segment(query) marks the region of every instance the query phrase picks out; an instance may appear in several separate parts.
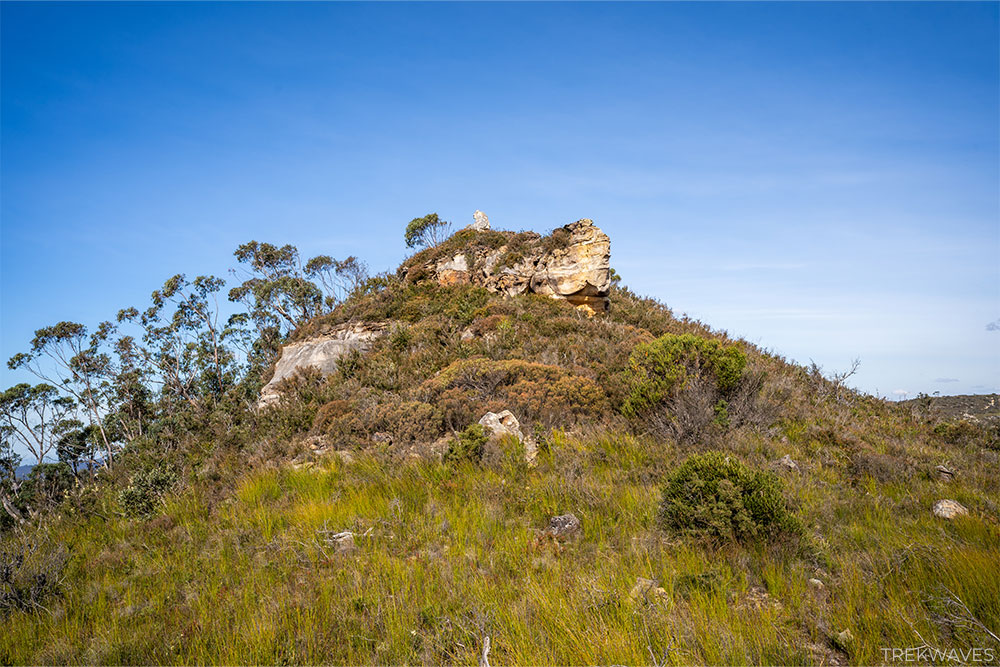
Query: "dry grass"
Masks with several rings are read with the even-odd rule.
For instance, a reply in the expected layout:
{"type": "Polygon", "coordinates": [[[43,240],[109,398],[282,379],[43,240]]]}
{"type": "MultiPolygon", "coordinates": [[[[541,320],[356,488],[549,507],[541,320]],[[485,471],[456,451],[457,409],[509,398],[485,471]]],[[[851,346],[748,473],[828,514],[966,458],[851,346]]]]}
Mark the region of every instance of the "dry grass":
{"type": "Polygon", "coordinates": [[[732,445],[742,458],[761,467],[781,450],[799,460],[804,470],[782,474],[809,535],[805,548],[713,546],[662,532],[655,523],[660,477],[687,454],[675,447],[635,436],[597,431],[582,437],[553,433],[549,454],[531,471],[511,457],[487,467],[417,463],[403,465],[360,454],[349,465],[331,458],[308,470],[270,465],[245,473],[227,499],[214,503],[197,484],[169,498],[158,516],[146,521],[121,517],[53,518],[51,534],[73,546],[61,597],[51,600],[48,612],[14,612],[0,637],[0,662],[9,663],[337,663],[356,664],[475,663],[484,636],[491,636],[493,664],[819,664],[832,658],[851,663],[878,663],[881,647],[929,644],[944,648],[990,646],[987,634],[948,616],[947,595],[958,596],[978,621],[995,632],[1000,624],[1000,529],[984,511],[997,480],[965,475],[944,489],[941,482],[917,476],[904,485],[869,478],[852,487],[849,470],[813,458],[801,438],[767,441],[749,437],[732,445]],[[583,522],[584,538],[564,545],[538,538],[550,515],[573,511],[583,522]],[[952,523],[934,519],[928,508],[943,493],[971,507],[971,516],[952,523]],[[630,593],[638,577],[658,580],[666,594],[632,600],[630,593]],[[323,537],[342,529],[355,532],[356,551],[342,554],[323,537]],[[846,628],[856,637],[845,656],[829,639],[846,628]],[[816,576],[827,585],[819,592],[806,583],[816,576]]]}

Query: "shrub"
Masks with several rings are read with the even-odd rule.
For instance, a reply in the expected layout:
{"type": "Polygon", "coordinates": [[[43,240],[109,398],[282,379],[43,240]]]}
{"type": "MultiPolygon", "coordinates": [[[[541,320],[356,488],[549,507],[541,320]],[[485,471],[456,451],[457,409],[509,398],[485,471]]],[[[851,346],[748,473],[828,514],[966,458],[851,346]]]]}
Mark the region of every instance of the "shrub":
{"type": "Polygon", "coordinates": [[[858,452],[852,456],[849,470],[853,479],[858,480],[870,478],[882,483],[909,480],[913,475],[915,469],[906,461],[896,457],[870,452],[858,452]]]}
{"type": "Polygon", "coordinates": [[[436,407],[427,403],[416,401],[407,401],[403,402],[389,402],[378,404],[372,408],[368,421],[376,431],[387,431],[393,434],[394,443],[410,444],[416,442],[430,442],[441,436],[444,428],[444,420],[442,411],[436,407]]]}
{"type": "Polygon", "coordinates": [[[0,619],[16,611],[30,612],[47,609],[42,603],[51,596],[58,593],[63,577],[63,572],[68,556],[66,548],[61,545],[57,547],[33,537],[26,537],[9,541],[0,552],[0,619]]]}
{"type": "Polygon", "coordinates": [[[1000,439],[1000,422],[994,422],[978,423],[968,419],[957,419],[950,421],[942,421],[934,426],[933,433],[948,444],[964,446],[972,444],[997,449],[1000,439]]]}
{"type": "Polygon", "coordinates": [[[650,342],[638,344],[633,350],[624,379],[630,390],[621,409],[626,416],[636,416],[661,404],[686,387],[692,377],[710,377],[719,392],[724,395],[736,388],[744,372],[747,362],[746,355],[735,345],[690,334],[666,334],[650,342]]]}
{"type": "Polygon", "coordinates": [[[165,493],[177,482],[177,474],[171,469],[157,467],[138,473],[133,477],[129,486],[122,490],[119,495],[119,503],[127,516],[140,517],[145,517],[153,514],[157,504],[165,493]]]}
{"type": "Polygon", "coordinates": [[[453,439],[444,458],[445,462],[452,463],[467,461],[478,463],[482,459],[488,439],[485,428],[477,423],[468,426],[453,439]]]}
{"type": "Polygon", "coordinates": [[[365,424],[359,415],[355,404],[345,400],[333,400],[320,407],[316,414],[313,424],[312,431],[323,435],[332,440],[337,448],[350,448],[355,445],[359,445],[367,430],[365,424]]]}
{"type": "Polygon", "coordinates": [[[571,424],[587,417],[598,419],[605,411],[607,403],[604,391],[594,380],[571,372],[560,367],[514,359],[500,360],[474,358],[455,361],[426,383],[426,387],[438,395],[449,423],[463,423],[482,415],[487,410],[511,409],[524,422],[539,421],[547,425],[571,424]]]}
{"type": "Polygon", "coordinates": [[[800,524],[790,511],[783,496],[780,479],[772,473],[753,469],[717,451],[702,455],[692,455],[670,476],[664,485],[660,516],[661,525],[671,530],[729,541],[748,542],[772,540],[784,536],[796,535],[801,532],[800,524]]]}

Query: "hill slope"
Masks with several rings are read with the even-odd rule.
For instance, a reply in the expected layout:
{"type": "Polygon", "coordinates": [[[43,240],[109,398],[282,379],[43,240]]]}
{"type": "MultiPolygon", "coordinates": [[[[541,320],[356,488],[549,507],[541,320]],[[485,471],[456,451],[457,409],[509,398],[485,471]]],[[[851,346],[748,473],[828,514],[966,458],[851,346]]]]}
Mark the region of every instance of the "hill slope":
{"type": "Polygon", "coordinates": [[[259,412],[246,402],[214,414],[173,447],[134,446],[103,482],[78,489],[43,519],[4,540],[4,558],[17,563],[4,586],[22,591],[39,572],[60,581],[36,605],[6,610],[0,660],[5,663],[475,663],[488,647],[490,664],[835,664],[884,662],[886,647],[1000,648],[1000,551],[998,451],[995,434],[976,425],[937,421],[856,392],[634,294],[616,283],[608,287],[609,312],[590,315],[568,302],[533,293],[499,294],[471,281],[442,281],[421,269],[466,248],[512,246],[514,235],[491,232],[461,236],[442,252],[418,255],[382,282],[297,331],[293,340],[307,341],[348,322],[389,323],[368,349],[341,357],[331,375],[304,372],[281,383],[281,399],[259,412]],[[699,504],[705,485],[680,478],[685,463],[714,450],[783,499],[767,512],[789,511],[796,527],[785,531],[750,506],[755,490],[737,507],[730,482],[720,483],[710,506],[699,504]],[[490,439],[474,426],[485,412],[510,409],[521,422],[523,438],[490,439]],[[664,487],[670,480],[691,495],[683,527],[663,510],[664,487]],[[950,520],[934,516],[931,508],[944,497],[961,503],[969,513],[950,520]],[[571,513],[582,529],[570,538],[548,528],[552,517],[571,513]],[[528,438],[539,448],[532,466],[523,455],[528,438]],[[168,471],[159,484],[149,471],[168,471]],[[135,511],[136,496],[150,503],[135,511]]]}

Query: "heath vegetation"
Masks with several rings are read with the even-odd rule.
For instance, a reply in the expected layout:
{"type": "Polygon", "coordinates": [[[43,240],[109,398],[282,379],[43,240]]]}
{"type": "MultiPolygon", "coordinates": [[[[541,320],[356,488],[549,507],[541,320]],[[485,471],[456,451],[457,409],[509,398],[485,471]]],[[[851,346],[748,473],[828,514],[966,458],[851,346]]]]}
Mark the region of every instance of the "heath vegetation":
{"type": "Polygon", "coordinates": [[[406,245],[421,249],[396,272],[371,276],[359,259],[301,258],[295,248],[251,241],[236,250],[238,284],[227,292],[238,313],[219,307],[226,281],[210,276],[169,278],[144,309],[128,308],[93,328],[67,321],[43,328],[9,364],[35,372],[40,383],[14,386],[0,396],[2,518],[0,522],[0,663],[334,663],[357,664],[466,663],[518,664],[880,664],[884,647],[993,648],[1000,654],[999,446],[995,425],[940,417],[850,390],[840,375],[800,366],[632,293],[614,277],[609,312],[589,316],[562,300],[529,294],[508,298],[471,284],[439,285],[423,268],[473,245],[506,249],[499,266],[516,265],[521,241],[565,247],[561,235],[465,230],[447,236],[447,224],[431,213],[406,226],[406,245]],[[256,404],[283,344],[320,336],[347,322],[389,323],[370,349],[343,357],[332,375],[306,370],[283,382],[280,401],[263,409],[256,404]],[[515,438],[494,443],[478,421],[486,411],[511,410],[539,452],[530,466],[515,438]],[[576,515],[583,531],[571,541],[545,532],[551,516],[576,515]],[[968,511],[949,520],[931,513],[940,498],[954,499],[968,511]],[[39,464],[22,480],[15,451],[29,451],[39,464]]]}

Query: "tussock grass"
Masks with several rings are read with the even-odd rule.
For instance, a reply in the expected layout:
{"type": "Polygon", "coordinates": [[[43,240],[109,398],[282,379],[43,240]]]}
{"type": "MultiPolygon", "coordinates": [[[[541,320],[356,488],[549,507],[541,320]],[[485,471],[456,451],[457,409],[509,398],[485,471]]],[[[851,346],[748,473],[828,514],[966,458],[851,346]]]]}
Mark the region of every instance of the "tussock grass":
{"type": "Polygon", "coordinates": [[[46,612],[10,614],[0,635],[0,661],[7,663],[343,663],[352,664],[473,663],[487,634],[491,637],[493,664],[822,664],[838,653],[830,637],[849,628],[856,639],[839,658],[854,663],[880,663],[882,647],[928,644],[945,648],[991,645],[985,633],[948,615],[959,598],[975,619],[991,629],[1000,627],[1000,533],[994,517],[978,512],[991,488],[974,475],[951,483],[946,492],[974,509],[971,516],[952,522],[937,521],[928,510],[942,483],[917,475],[907,484],[866,479],[853,484],[848,469],[810,459],[803,438],[761,442],[758,435],[732,446],[759,467],[780,452],[800,457],[807,471],[786,474],[787,492],[806,529],[802,547],[717,545],[664,532],[655,523],[663,471],[675,468],[690,452],[635,435],[601,430],[579,437],[556,430],[537,468],[529,470],[511,457],[488,465],[397,462],[361,453],[350,464],[331,457],[308,469],[265,465],[239,475],[232,493],[219,500],[196,484],[169,496],[153,519],[133,519],[113,514],[56,518],[49,530],[72,548],[62,593],[46,612]],[[583,537],[562,545],[539,537],[550,516],[570,511],[582,519],[583,537]],[[341,529],[355,532],[356,551],[341,553],[323,537],[341,529]],[[638,577],[657,580],[664,594],[631,598],[638,577]],[[807,584],[812,576],[825,581],[821,592],[807,584]]]}

